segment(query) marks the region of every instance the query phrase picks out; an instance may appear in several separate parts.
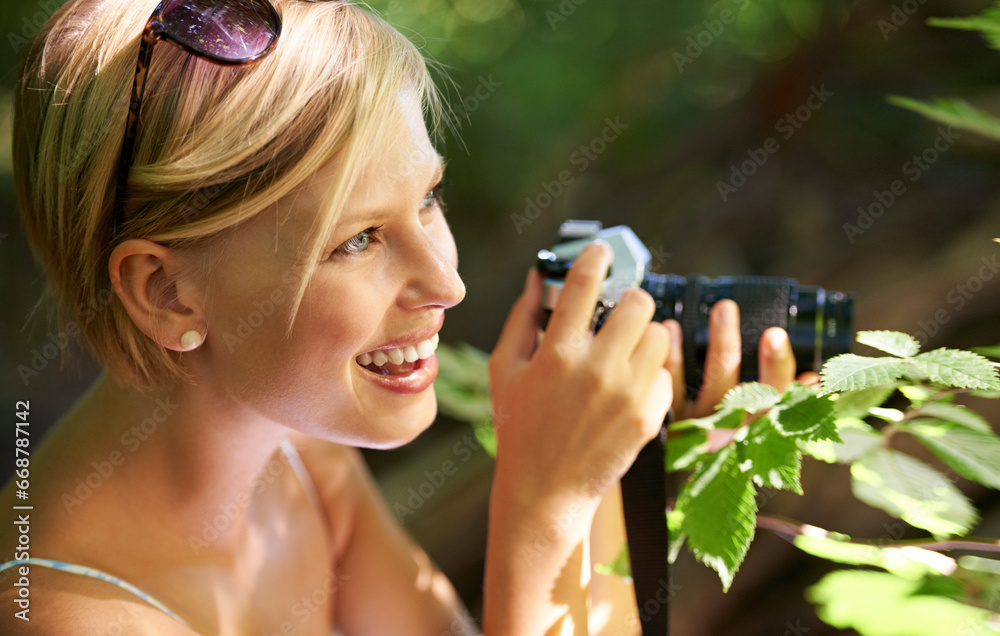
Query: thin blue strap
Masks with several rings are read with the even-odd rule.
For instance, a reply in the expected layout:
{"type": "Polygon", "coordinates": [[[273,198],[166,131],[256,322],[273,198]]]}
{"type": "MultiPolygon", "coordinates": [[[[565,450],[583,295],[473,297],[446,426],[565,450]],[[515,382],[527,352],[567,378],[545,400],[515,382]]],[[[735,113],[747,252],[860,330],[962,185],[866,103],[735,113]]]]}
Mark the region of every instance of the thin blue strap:
{"type": "Polygon", "coordinates": [[[170,610],[152,596],[142,591],[133,585],[119,578],[96,569],[69,563],[37,558],[30,558],[25,560],[13,560],[0,564],[0,572],[21,565],[34,565],[81,575],[105,581],[118,586],[137,596],[182,624],[190,630],[191,626],[179,616],[170,610]]]}

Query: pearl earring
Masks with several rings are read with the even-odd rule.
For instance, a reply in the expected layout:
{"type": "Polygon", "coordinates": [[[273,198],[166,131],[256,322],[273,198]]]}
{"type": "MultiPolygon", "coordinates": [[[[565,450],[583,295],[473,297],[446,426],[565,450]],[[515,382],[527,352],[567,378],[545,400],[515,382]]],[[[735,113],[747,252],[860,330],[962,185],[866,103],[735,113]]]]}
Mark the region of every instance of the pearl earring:
{"type": "Polygon", "coordinates": [[[190,330],[181,335],[180,344],[184,351],[190,351],[197,348],[202,344],[204,339],[201,333],[195,330],[190,330]]]}

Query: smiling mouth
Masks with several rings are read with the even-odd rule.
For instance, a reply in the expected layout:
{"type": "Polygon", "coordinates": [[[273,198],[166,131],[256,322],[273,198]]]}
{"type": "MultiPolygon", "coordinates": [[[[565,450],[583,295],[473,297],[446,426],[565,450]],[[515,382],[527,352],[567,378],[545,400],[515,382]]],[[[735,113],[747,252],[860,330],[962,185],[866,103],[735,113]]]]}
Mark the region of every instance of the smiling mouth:
{"type": "Polygon", "coordinates": [[[399,375],[409,373],[422,367],[424,361],[433,356],[439,343],[439,335],[435,333],[432,337],[417,344],[404,347],[384,350],[379,350],[362,354],[355,359],[358,364],[367,370],[380,375],[399,375]]]}

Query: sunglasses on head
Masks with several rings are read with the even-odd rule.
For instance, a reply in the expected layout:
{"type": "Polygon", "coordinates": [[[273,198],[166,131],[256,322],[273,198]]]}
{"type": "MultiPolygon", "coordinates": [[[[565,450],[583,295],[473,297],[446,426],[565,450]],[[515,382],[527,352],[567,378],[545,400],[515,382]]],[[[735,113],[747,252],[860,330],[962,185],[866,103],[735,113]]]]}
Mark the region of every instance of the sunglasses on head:
{"type": "Polygon", "coordinates": [[[219,64],[237,66],[247,65],[260,59],[270,52],[281,31],[281,21],[275,9],[268,0],[163,0],[155,9],[143,31],[132,91],[126,131],[122,146],[117,176],[112,222],[112,239],[116,238],[125,213],[124,203],[148,69],[154,45],[160,40],[169,40],[192,54],[219,64]]]}

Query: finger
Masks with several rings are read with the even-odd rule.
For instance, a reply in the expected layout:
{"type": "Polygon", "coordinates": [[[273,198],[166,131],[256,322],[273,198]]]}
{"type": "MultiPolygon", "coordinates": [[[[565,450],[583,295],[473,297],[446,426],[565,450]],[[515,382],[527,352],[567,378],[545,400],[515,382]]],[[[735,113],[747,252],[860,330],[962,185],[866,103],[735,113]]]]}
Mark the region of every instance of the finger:
{"type": "Polygon", "coordinates": [[[661,428],[671,404],[673,398],[672,381],[668,372],[661,368],[654,373],[642,410],[643,415],[649,428],[645,429],[645,440],[649,441],[656,437],[661,428]]]}
{"type": "Polygon", "coordinates": [[[646,391],[660,371],[664,370],[669,353],[671,336],[669,330],[660,323],[647,321],[642,336],[630,358],[633,371],[634,384],[637,391],[646,391]]]}
{"type": "Polygon", "coordinates": [[[686,383],[683,358],[682,337],[682,330],[680,324],[675,320],[671,319],[663,322],[670,332],[671,341],[666,366],[672,378],[673,407],[675,420],[684,419],[686,408],[686,383]]]}
{"type": "Polygon", "coordinates": [[[738,380],[741,360],[741,339],[739,325],[739,309],[735,302],[726,298],[715,303],[710,314],[709,339],[701,388],[695,402],[692,417],[701,417],[711,413],[727,392],[734,387],[738,380]]]}
{"type": "Polygon", "coordinates": [[[795,382],[814,389],[821,389],[821,377],[817,372],[809,371],[799,375],[795,382]]]}
{"type": "Polygon", "coordinates": [[[513,369],[519,363],[524,363],[530,358],[535,342],[539,325],[542,290],[540,274],[533,269],[529,271],[524,289],[512,308],[505,322],[490,361],[491,368],[507,371],[513,369]]]}
{"type": "Polygon", "coordinates": [[[771,327],[764,332],[759,343],[759,381],[769,385],[782,392],[794,379],[796,364],[787,333],[779,327],[771,327]]]}
{"type": "MultiPolygon", "coordinates": [[[[592,354],[599,359],[612,357],[616,354],[630,359],[643,338],[655,311],[655,305],[649,293],[640,289],[627,289],[622,294],[620,299],[598,333],[594,336],[592,354]]],[[[665,358],[666,349],[662,351],[665,358]]],[[[658,366],[662,366],[662,360],[658,366]]]]}
{"type": "Polygon", "coordinates": [[[548,346],[576,342],[582,339],[589,340],[590,329],[601,286],[605,278],[612,256],[610,247],[602,241],[597,241],[583,250],[574,262],[567,275],[547,327],[543,346],[548,346]]]}

